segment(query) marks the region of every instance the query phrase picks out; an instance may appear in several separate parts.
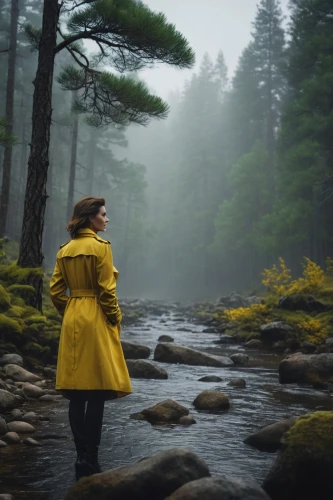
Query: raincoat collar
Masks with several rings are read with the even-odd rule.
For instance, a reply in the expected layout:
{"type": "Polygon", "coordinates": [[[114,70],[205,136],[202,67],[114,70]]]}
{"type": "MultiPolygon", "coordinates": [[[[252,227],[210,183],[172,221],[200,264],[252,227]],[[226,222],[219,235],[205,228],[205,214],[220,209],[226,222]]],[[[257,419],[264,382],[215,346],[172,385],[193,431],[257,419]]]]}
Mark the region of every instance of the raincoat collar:
{"type": "Polygon", "coordinates": [[[107,240],[105,240],[97,235],[94,231],[89,228],[83,228],[78,230],[76,235],[75,238],[80,237],[92,237],[98,240],[103,242],[107,242],[107,240]]]}

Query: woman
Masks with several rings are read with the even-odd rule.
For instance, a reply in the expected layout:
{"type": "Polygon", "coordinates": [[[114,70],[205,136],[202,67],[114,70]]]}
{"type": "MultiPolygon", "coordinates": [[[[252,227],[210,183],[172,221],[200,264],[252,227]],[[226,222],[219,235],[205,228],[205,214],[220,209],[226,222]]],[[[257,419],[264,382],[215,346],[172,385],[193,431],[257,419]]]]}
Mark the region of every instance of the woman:
{"type": "Polygon", "coordinates": [[[116,282],[119,272],[114,268],[110,242],[98,237],[97,232],[106,231],[106,226],[109,220],[106,215],[104,198],[85,197],[75,205],[72,217],[66,229],[71,234],[72,240],[62,245],[57,253],[56,264],[50,285],[50,292],[53,303],[63,318],[57,362],[56,388],[69,400],[69,420],[73,435],[77,453],[75,466],[77,479],[83,476],[90,475],[101,471],[98,461],[98,448],[100,444],[105,400],[122,397],[131,393],[131,385],[120,341],[121,322],[122,318],[116,295],[116,282]]]}

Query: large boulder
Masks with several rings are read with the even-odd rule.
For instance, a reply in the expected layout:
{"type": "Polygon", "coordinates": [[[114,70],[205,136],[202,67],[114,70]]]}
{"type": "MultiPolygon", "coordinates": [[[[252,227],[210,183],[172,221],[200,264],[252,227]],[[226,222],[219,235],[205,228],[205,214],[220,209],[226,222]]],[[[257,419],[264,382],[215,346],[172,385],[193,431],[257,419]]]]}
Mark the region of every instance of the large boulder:
{"type": "Polygon", "coordinates": [[[284,439],[284,449],[264,482],[263,487],[272,500],[329,500],[333,498],[333,483],[332,479],[333,461],[333,412],[318,412],[300,417],[292,427],[284,439]]]}
{"type": "Polygon", "coordinates": [[[170,399],[158,403],[151,408],[143,409],[142,414],[146,420],[152,424],[171,423],[176,423],[180,418],[189,414],[189,410],[175,401],[170,399]]]}
{"type": "Polygon", "coordinates": [[[293,334],[293,329],[287,324],[281,321],[272,322],[267,324],[260,327],[260,340],[265,344],[272,344],[279,341],[285,341],[289,336],[293,334]]]}
{"type": "Polygon", "coordinates": [[[229,401],[228,396],[221,392],[212,390],[205,390],[198,395],[193,402],[196,409],[201,410],[222,410],[229,409],[230,405],[229,401]]]}
{"type": "Polygon", "coordinates": [[[150,362],[144,360],[138,359],[140,360],[126,360],[126,362],[130,377],[134,378],[157,379],[168,379],[168,373],[162,368],[150,362]]]}
{"type": "Polygon", "coordinates": [[[254,482],[250,481],[245,481],[241,479],[228,477],[211,477],[209,478],[204,478],[189,482],[177,490],[170,496],[166,500],[243,500],[269,500],[269,498],[262,488],[254,482]]]}
{"type": "Polygon", "coordinates": [[[161,343],[156,346],[154,354],[154,360],[167,363],[176,363],[197,366],[205,366],[220,367],[233,366],[234,364],[232,360],[228,357],[220,356],[216,356],[186,347],[165,343],[166,344],[161,343]]]}
{"type": "Polygon", "coordinates": [[[263,342],[259,339],[252,339],[245,343],[245,347],[255,349],[261,349],[263,346],[263,342]]]}
{"type": "Polygon", "coordinates": [[[35,432],[35,428],[30,424],[26,422],[18,421],[13,421],[7,424],[7,425],[9,432],[24,433],[33,433],[35,432]]]}
{"type": "Polygon", "coordinates": [[[0,412],[5,412],[17,407],[21,404],[17,397],[13,394],[5,390],[1,389],[0,390],[0,412]]]}
{"type": "Polygon", "coordinates": [[[291,310],[291,311],[296,310],[300,310],[309,313],[317,312],[318,313],[325,311],[330,308],[318,300],[313,296],[311,295],[294,294],[287,296],[280,297],[278,306],[280,309],[291,310]]]}
{"type": "Polygon", "coordinates": [[[36,385],[34,385],[30,383],[26,383],[23,387],[23,392],[25,397],[30,398],[34,398],[38,399],[39,398],[44,394],[44,390],[36,385]]]}
{"type": "Polygon", "coordinates": [[[307,355],[302,353],[296,353],[286,357],[286,358],[282,360],[279,366],[279,378],[281,383],[308,383],[312,384],[330,381],[333,381],[333,353],[328,353],[307,355]]]}
{"type": "Polygon", "coordinates": [[[42,379],[38,376],[32,373],[17,365],[13,364],[7,364],[4,369],[5,371],[6,376],[10,379],[21,382],[35,382],[40,380],[42,379]]]}
{"type": "Polygon", "coordinates": [[[0,359],[0,366],[4,366],[8,364],[14,364],[23,367],[23,358],[19,355],[15,353],[11,353],[13,354],[4,354],[0,359]]]}
{"type": "Polygon", "coordinates": [[[125,359],[145,359],[150,357],[151,351],[149,347],[135,343],[122,340],[121,343],[125,359]]]}
{"type": "Polygon", "coordinates": [[[98,497],[98,500],[144,500],[163,500],[182,486],[190,481],[210,476],[209,470],[205,462],[191,451],[184,449],[170,449],[139,461],[131,465],[112,470],[83,479],[74,484],[64,500],[94,500],[98,497]]]}
{"type": "Polygon", "coordinates": [[[243,442],[261,451],[274,452],[282,447],[282,439],[288,430],[289,431],[292,426],[296,422],[297,418],[293,417],[294,418],[284,419],[264,427],[248,437],[243,442]]]}

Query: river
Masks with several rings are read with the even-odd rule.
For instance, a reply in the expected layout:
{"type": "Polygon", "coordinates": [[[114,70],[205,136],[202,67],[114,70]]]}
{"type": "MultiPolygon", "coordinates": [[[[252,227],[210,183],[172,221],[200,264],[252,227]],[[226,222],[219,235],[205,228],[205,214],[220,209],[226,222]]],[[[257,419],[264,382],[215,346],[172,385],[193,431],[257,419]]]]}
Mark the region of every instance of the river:
{"type": "MultiPolygon", "coordinates": [[[[206,461],[212,474],[255,478],[260,484],[276,458],[276,454],[260,452],[244,444],[243,439],[260,427],[286,417],[297,416],[316,410],[332,410],[332,398],[328,392],[293,385],[280,386],[278,379],[279,356],[261,351],[247,351],[251,361],[247,367],[216,368],[163,364],[169,375],[168,380],[150,380],[132,379],[133,394],[120,400],[106,403],[100,459],[103,469],[114,468],[134,462],[141,458],[172,447],[189,447],[206,461]],[[129,415],[170,397],[188,408],[198,423],[189,427],[175,426],[152,426],[146,422],[130,419],[129,415]],[[231,398],[231,408],[227,411],[214,414],[196,411],[192,405],[193,400],[202,390],[220,388],[231,398]],[[227,386],[229,379],[243,377],[248,385],[244,390],[227,386]],[[224,380],[219,383],[204,383],[197,380],[206,375],[218,375],[224,380]]],[[[12,445],[0,450],[0,492],[12,493],[14,500],[62,500],[74,480],[74,468],[75,454],[67,419],[67,401],[63,399],[56,403],[39,403],[39,407],[29,402],[24,405],[40,414],[49,416],[50,420],[39,425],[35,436],[37,440],[51,434],[59,439],[41,439],[42,447],[28,447],[24,445],[12,445]]],[[[159,336],[165,333],[173,336],[177,344],[222,355],[244,352],[244,347],[237,345],[216,345],[217,334],[202,333],[203,327],[186,321],[181,324],[173,314],[160,317],[152,316],[141,326],[124,328],[121,338],[149,346],[153,352],[159,336]],[[191,332],[177,331],[184,328],[191,332]]]]}

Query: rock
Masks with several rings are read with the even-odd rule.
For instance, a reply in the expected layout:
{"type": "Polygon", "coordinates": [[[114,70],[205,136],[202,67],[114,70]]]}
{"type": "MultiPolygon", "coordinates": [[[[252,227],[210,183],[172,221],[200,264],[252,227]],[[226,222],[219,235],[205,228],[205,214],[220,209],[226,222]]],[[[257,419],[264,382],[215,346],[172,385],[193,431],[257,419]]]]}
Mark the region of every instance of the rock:
{"type": "Polygon", "coordinates": [[[29,422],[29,423],[33,422],[34,423],[38,421],[38,417],[37,417],[36,413],[31,411],[32,412],[27,412],[22,418],[23,421],[25,422],[29,422]]]}
{"type": "Polygon", "coordinates": [[[17,365],[21,367],[23,367],[23,358],[19,355],[14,353],[12,354],[4,354],[0,359],[0,366],[4,366],[8,364],[12,364],[17,365]]]}
{"type": "Polygon", "coordinates": [[[201,378],[197,381],[204,382],[221,382],[222,380],[223,379],[217,376],[205,376],[201,378]]]}
{"type": "Polygon", "coordinates": [[[246,386],[246,381],[244,379],[240,378],[235,378],[230,380],[227,385],[239,388],[245,388],[246,386]]]}
{"type": "Polygon", "coordinates": [[[20,438],[16,432],[7,432],[2,438],[2,440],[9,444],[19,444],[20,442],[20,438]]]}
{"type": "Polygon", "coordinates": [[[166,371],[162,368],[150,362],[143,360],[126,360],[127,365],[130,377],[134,378],[157,379],[167,379],[168,375],[166,371]]]}
{"type": "Polygon", "coordinates": [[[249,356],[245,355],[247,354],[239,353],[238,353],[231,355],[230,358],[233,361],[235,365],[240,366],[246,366],[249,362],[249,356]]]}
{"type": "Polygon", "coordinates": [[[271,344],[276,342],[285,340],[293,333],[293,329],[285,323],[281,321],[272,322],[267,324],[260,327],[260,340],[265,344],[271,344]]]}
{"type": "Polygon", "coordinates": [[[310,342],[303,342],[300,347],[303,353],[307,354],[311,354],[315,352],[317,348],[318,347],[314,344],[310,342]]]}
{"type": "Polygon", "coordinates": [[[202,333],[217,333],[217,332],[216,328],[212,327],[210,327],[205,329],[204,329],[202,333]]]}
{"type": "Polygon", "coordinates": [[[308,355],[301,353],[295,353],[282,360],[279,366],[279,375],[280,383],[308,383],[312,384],[322,382],[333,381],[333,353],[316,354],[308,355]]]}
{"type": "MultiPolygon", "coordinates": [[[[0,449],[6,447],[7,445],[8,444],[4,441],[0,440],[0,449]]],[[[1,500],[1,495],[0,498],[1,500]]]]}
{"type": "Polygon", "coordinates": [[[229,307],[232,308],[246,307],[246,301],[240,294],[234,293],[230,296],[229,303],[229,307]]]}
{"type": "Polygon", "coordinates": [[[280,298],[278,308],[292,311],[297,310],[304,311],[309,313],[318,312],[316,313],[324,312],[329,309],[326,305],[316,299],[311,295],[293,294],[288,296],[284,296],[280,298]]]}
{"type": "Polygon", "coordinates": [[[4,418],[0,416],[0,436],[7,433],[8,431],[7,425],[5,420],[4,418]]]}
{"type": "Polygon", "coordinates": [[[329,500],[333,498],[333,484],[332,480],[333,460],[333,412],[318,412],[300,417],[284,437],[284,447],[272,469],[264,481],[263,488],[273,500],[329,500]]]}
{"type": "Polygon", "coordinates": [[[25,395],[23,389],[17,389],[12,393],[16,396],[19,396],[23,398],[25,398],[25,395]]]}
{"type": "Polygon", "coordinates": [[[152,424],[170,423],[178,421],[181,417],[189,415],[189,410],[175,401],[170,399],[167,400],[163,401],[150,408],[144,409],[142,413],[146,420],[152,424]]]}
{"type": "Polygon", "coordinates": [[[230,405],[229,401],[228,396],[221,392],[212,390],[205,390],[198,395],[193,402],[196,409],[201,410],[222,410],[229,409],[230,405]]]}
{"type": "Polygon", "coordinates": [[[0,500],[14,500],[12,495],[8,494],[0,494],[0,500]]]}
{"type": "Polygon", "coordinates": [[[43,389],[35,385],[31,384],[26,384],[23,389],[24,396],[31,398],[37,399],[41,397],[44,393],[43,389]]]}
{"type": "Polygon", "coordinates": [[[146,421],[146,419],[142,413],[141,412],[137,412],[135,413],[134,413],[130,415],[130,419],[141,421],[146,421]]]}
{"type": "Polygon", "coordinates": [[[35,382],[40,380],[40,377],[28,371],[21,367],[14,364],[9,364],[5,366],[5,370],[6,376],[11,378],[15,381],[26,382],[35,382]]]}
{"type": "Polygon", "coordinates": [[[151,351],[149,347],[131,342],[125,341],[121,341],[121,343],[125,359],[145,359],[149,357],[151,353],[151,351]]]}
{"type": "Polygon", "coordinates": [[[8,411],[20,405],[20,403],[15,396],[15,395],[5,390],[0,389],[0,412],[8,411]]]}
{"type": "Polygon", "coordinates": [[[35,384],[34,385],[41,388],[43,387],[47,387],[45,386],[47,385],[46,380],[42,380],[35,382],[35,384]]]}
{"type": "Polygon", "coordinates": [[[54,369],[50,367],[45,367],[43,371],[45,375],[46,376],[50,378],[50,379],[54,379],[56,376],[56,369],[54,369]]]}
{"type": "Polygon", "coordinates": [[[188,415],[180,418],[177,423],[181,425],[187,426],[191,425],[196,424],[196,421],[192,416],[188,415]]]}
{"type": "Polygon", "coordinates": [[[20,421],[14,421],[7,424],[8,429],[10,432],[23,433],[33,433],[35,432],[35,428],[30,424],[26,422],[20,421]]]}
{"type": "Polygon", "coordinates": [[[32,446],[40,447],[42,445],[39,442],[34,439],[30,437],[22,439],[22,442],[27,445],[32,446]]]}
{"type": "Polygon", "coordinates": [[[233,363],[229,357],[216,356],[189,348],[170,344],[163,344],[161,343],[156,346],[154,354],[154,360],[167,363],[176,363],[197,366],[208,366],[219,367],[232,366],[233,363]]]}
{"type": "Polygon", "coordinates": [[[14,419],[17,419],[20,420],[24,413],[23,410],[19,409],[16,408],[11,411],[11,414],[14,419]]]}
{"type": "Polygon", "coordinates": [[[277,422],[264,427],[248,437],[243,442],[261,451],[274,452],[282,448],[282,439],[285,434],[293,426],[297,419],[296,417],[287,419],[283,419],[277,422]]]}
{"type": "Polygon", "coordinates": [[[210,477],[189,482],[177,490],[170,496],[166,500],[243,500],[270,500],[266,493],[264,491],[259,485],[252,481],[245,481],[239,478],[225,477],[210,477]]]}
{"type": "Polygon", "coordinates": [[[192,332],[192,330],[188,328],[184,327],[180,327],[179,329],[178,327],[176,331],[181,332],[192,332]]]}
{"type": "Polygon", "coordinates": [[[245,347],[249,348],[258,349],[262,348],[263,346],[263,342],[261,340],[257,339],[252,339],[245,343],[245,347]]]}
{"type": "Polygon", "coordinates": [[[173,342],[174,340],[174,338],[168,335],[162,335],[158,338],[158,342],[173,342]]]}
{"type": "Polygon", "coordinates": [[[325,344],[328,345],[333,348],[333,337],[330,337],[325,340],[325,344]]]}
{"type": "Polygon", "coordinates": [[[247,306],[256,305],[262,304],[263,303],[263,299],[260,297],[254,296],[252,296],[245,299],[247,306]]]}
{"type": "Polygon", "coordinates": [[[45,394],[39,398],[39,401],[46,402],[60,401],[59,400],[59,395],[55,395],[45,394]]]}
{"type": "Polygon", "coordinates": [[[92,476],[88,479],[81,480],[74,484],[64,500],[89,500],[93,499],[132,500],[142,499],[147,500],[162,500],[186,483],[204,477],[210,476],[209,470],[205,462],[191,451],[184,449],[172,449],[158,453],[151,457],[142,459],[136,463],[123,467],[92,476]]]}

